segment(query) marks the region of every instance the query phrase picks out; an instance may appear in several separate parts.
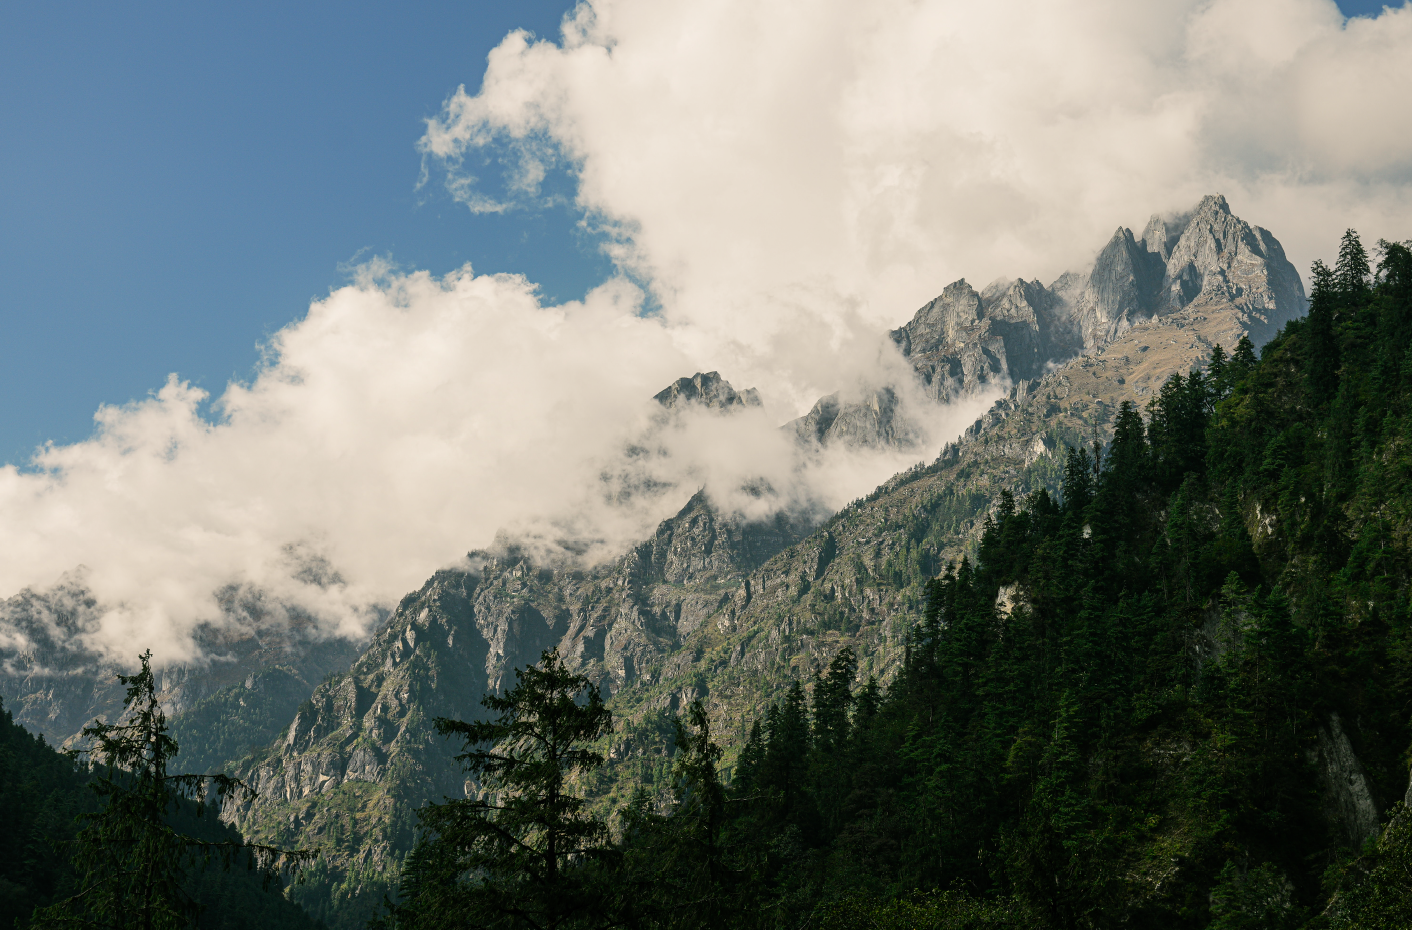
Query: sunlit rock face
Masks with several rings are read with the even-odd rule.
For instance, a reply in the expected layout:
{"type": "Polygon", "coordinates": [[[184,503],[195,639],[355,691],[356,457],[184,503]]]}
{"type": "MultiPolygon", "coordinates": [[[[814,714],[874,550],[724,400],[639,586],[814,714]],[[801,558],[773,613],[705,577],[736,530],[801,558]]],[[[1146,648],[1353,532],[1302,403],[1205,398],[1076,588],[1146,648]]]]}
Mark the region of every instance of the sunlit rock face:
{"type": "Polygon", "coordinates": [[[1151,217],[1140,239],[1129,229],[1119,226],[1086,273],[1067,272],[1047,287],[1034,280],[997,281],[978,294],[964,279],[947,286],[942,294],[918,310],[912,321],[891,334],[901,353],[912,362],[929,395],[942,402],[991,382],[1031,380],[1077,355],[1103,347],[1142,321],[1175,313],[1193,305],[1206,305],[1239,314],[1256,343],[1268,340],[1280,323],[1305,311],[1302,281],[1277,240],[1267,231],[1233,216],[1223,195],[1206,196],[1190,213],[1173,218],[1151,217]]]}
{"type": "Polygon", "coordinates": [[[1051,286],[1080,334],[1086,351],[1102,347],[1142,320],[1169,315],[1193,305],[1223,305],[1249,319],[1252,338],[1258,343],[1268,340],[1283,321],[1304,312],[1305,298],[1300,277],[1273,235],[1234,216],[1223,195],[1206,196],[1191,213],[1169,219],[1153,215],[1139,240],[1128,229],[1119,228],[1101,252],[1086,277],[1068,273],[1051,286]]]}
{"type": "Polygon", "coordinates": [[[725,410],[740,407],[759,407],[761,402],[758,392],[753,388],[738,392],[715,371],[678,379],[653,398],[667,410],[679,409],[690,404],[696,404],[710,409],[725,410]]]}

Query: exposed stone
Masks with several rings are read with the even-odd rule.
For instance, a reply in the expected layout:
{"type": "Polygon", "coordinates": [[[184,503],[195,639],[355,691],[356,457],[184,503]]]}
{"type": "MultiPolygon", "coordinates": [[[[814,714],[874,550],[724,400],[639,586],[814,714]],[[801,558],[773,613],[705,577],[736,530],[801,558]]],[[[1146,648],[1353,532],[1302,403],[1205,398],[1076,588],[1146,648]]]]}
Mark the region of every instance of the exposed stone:
{"type": "Polygon", "coordinates": [[[706,373],[697,373],[689,378],[680,378],[653,398],[666,409],[679,409],[688,404],[696,404],[710,409],[727,410],[738,407],[759,407],[761,403],[758,393],[754,387],[738,393],[715,371],[706,373]]]}
{"type": "Polygon", "coordinates": [[[1378,832],[1380,825],[1379,810],[1364,768],[1355,753],[1337,712],[1330,712],[1326,724],[1318,727],[1316,748],[1311,752],[1311,762],[1315,765],[1324,789],[1322,795],[1326,812],[1332,821],[1339,826],[1353,849],[1360,849],[1364,842],[1378,832]]]}

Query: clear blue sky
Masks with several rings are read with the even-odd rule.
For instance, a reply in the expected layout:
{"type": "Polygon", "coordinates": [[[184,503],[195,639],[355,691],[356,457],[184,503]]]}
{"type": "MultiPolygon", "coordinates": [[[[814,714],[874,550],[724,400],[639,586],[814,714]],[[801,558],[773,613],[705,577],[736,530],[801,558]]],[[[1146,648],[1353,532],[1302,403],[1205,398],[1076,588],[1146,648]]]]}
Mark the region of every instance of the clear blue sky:
{"type": "MultiPolygon", "coordinates": [[[[225,3],[9,3],[0,8],[0,422],[0,462],[22,463],[42,441],[71,442],[89,435],[97,406],[142,398],[174,370],[217,395],[229,379],[249,377],[262,338],[305,312],[309,302],[345,280],[341,265],[376,254],[441,274],[470,260],[478,271],[524,272],[552,301],[577,297],[607,274],[608,263],[565,210],[477,217],[450,201],[435,184],[415,192],[420,162],[414,147],[424,123],[460,82],[475,90],[488,51],[516,26],[552,38],[571,0],[376,3],[286,2],[225,3]]],[[[1383,3],[1341,1],[1346,14],[1376,14],[1383,3]]]]}

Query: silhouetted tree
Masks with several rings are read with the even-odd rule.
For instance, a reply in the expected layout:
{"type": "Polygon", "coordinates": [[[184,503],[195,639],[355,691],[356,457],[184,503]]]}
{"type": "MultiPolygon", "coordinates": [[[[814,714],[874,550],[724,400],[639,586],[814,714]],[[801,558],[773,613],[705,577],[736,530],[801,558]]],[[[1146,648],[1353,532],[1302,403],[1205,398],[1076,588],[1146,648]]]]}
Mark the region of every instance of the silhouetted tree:
{"type": "Polygon", "coordinates": [[[168,770],[169,761],[180,752],[156,694],[150,651],[140,656],[141,668],[135,675],[118,677],[126,687],[124,722],[110,725],[98,721],[81,732],[92,748],[86,752],[98,763],[92,789],[107,802],[101,810],[84,816],[84,825],[72,841],[72,862],[80,884],[77,894],[35,913],[34,928],[89,927],[111,930],[159,930],[189,926],[201,909],[182,884],[192,866],[218,860],[227,867],[240,862],[263,873],[268,884],[297,871],[317,853],[237,841],[207,841],[179,832],[171,823],[184,802],[193,802],[200,818],[213,791],[217,805],[228,799],[252,800],[254,792],[238,780],[225,775],[172,774],[168,770]]]}
{"type": "Polygon", "coordinates": [[[455,757],[479,787],[478,795],[429,805],[418,813],[426,833],[411,855],[401,887],[402,901],[383,924],[399,928],[493,927],[546,929],[609,924],[607,895],[586,866],[609,850],[606,823],[587,812],[584,799],[572,790],[569,779],[603,764],[603,757],[588,745],[611,730],[612,716],[589,679],[568,671],[555,650],[546,651],[537,665],[516,671],[517,683],[505,696],[485,695],[481,704],[498,715],[493,721],[473,723],[438,717],[437,732],[464,740],[464,751],[455,757]]]}

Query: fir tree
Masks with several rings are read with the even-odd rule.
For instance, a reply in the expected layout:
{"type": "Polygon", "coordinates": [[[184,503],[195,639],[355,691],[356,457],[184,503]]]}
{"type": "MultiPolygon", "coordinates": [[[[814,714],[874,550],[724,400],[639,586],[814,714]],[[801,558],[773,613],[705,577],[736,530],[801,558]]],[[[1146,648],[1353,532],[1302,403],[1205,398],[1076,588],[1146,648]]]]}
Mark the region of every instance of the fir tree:
{"type": "Polygon", "coordinates": [[[1313,280],[1308,318],[1309,345],[1308,356],[1307,381],[1311,397],[1316,404],[1327,403],[1333,396],[1338,388],[1339,349],[1335,332],[1335,318],[1338,287],[1334,272],[1317,259],[1311,269],[1313,280]]]}
{"type": "Polygon", "coordinates": [[[857,668],[856,656],[850,647],[844,646],[830,663],[827,675],[816,675],[813,692],[814,750],[829,758],[842,748],[848,734],[848,713],[853,702],[851,687],[857,668]]]}
{"type": "Polygon", "coordinates": [[[1334,286],[1340,303],[1349,307],[1357,307],[1365,302],[1370,292],[1368,282],[1370,271],[1368,256],[1356,232],[1350,228],[1343,234],[1333,275],[1334,286]]]}
{"type": "Polygon", "coordinates": [[[135,675],[118,677],[127,688],[123,723],[107,724],[98,721],[81,731],[92,747],[88,753],[98,764],[92,788],[107,803],[100,811],[84,816],[85,824],[74,838],[72,860],[80,884],[77,894],[35,913],[33,928],[89,927],[116,930],[160,930],[189,926],[201,908],[183,886],[191,867],[218,859],[226,868],[240,862],[263,873],[267,884],[296,872],[316,855],[312,850],[288,851],[271,846],[233,841],[207,841],[178,832],[171,821],[185,802],[194,802],[197,817],[203,816],[208,801],[251,800],[255,793],[238,780],[225,775],[172,774],[167,765],[179,751],[157,697],[149,650],[140,657],[141,667],[135,675]]]}
{"type": "Polygon", "coordinates": [[[384,926],[421,929],[472,926],[539,930],[610,923],[607,898],[585,866],[608,851],[606,823],[587,812],[584,799],[572,791],[569,778],[600,766],[604,758],[587,746],[611,730],[612,718],[597,689],[587,678],[568,671],[556,651],[545,651],[539,664],[516,671],[517,683],[505,696],[486,695],[481,704],[498,715],[493,721],[473,723],[438,717],[437,732],[464,740],[464,751],[455,757],[480,787],[479,795],[426,806],[419,814],[425,834],[410,858],[401,889],[402,903],[394,907],[384,926]]]}
{"type": "Polygon", "coordinates": [[[1254,350],[1254,346],[1248,335],[1243,334],[1237,344],[1237,348],[1233,354],[1230,367],[1235,371],[1234,380],[1238,381],[1253,370],[1258,361],[1254,350]]]}

